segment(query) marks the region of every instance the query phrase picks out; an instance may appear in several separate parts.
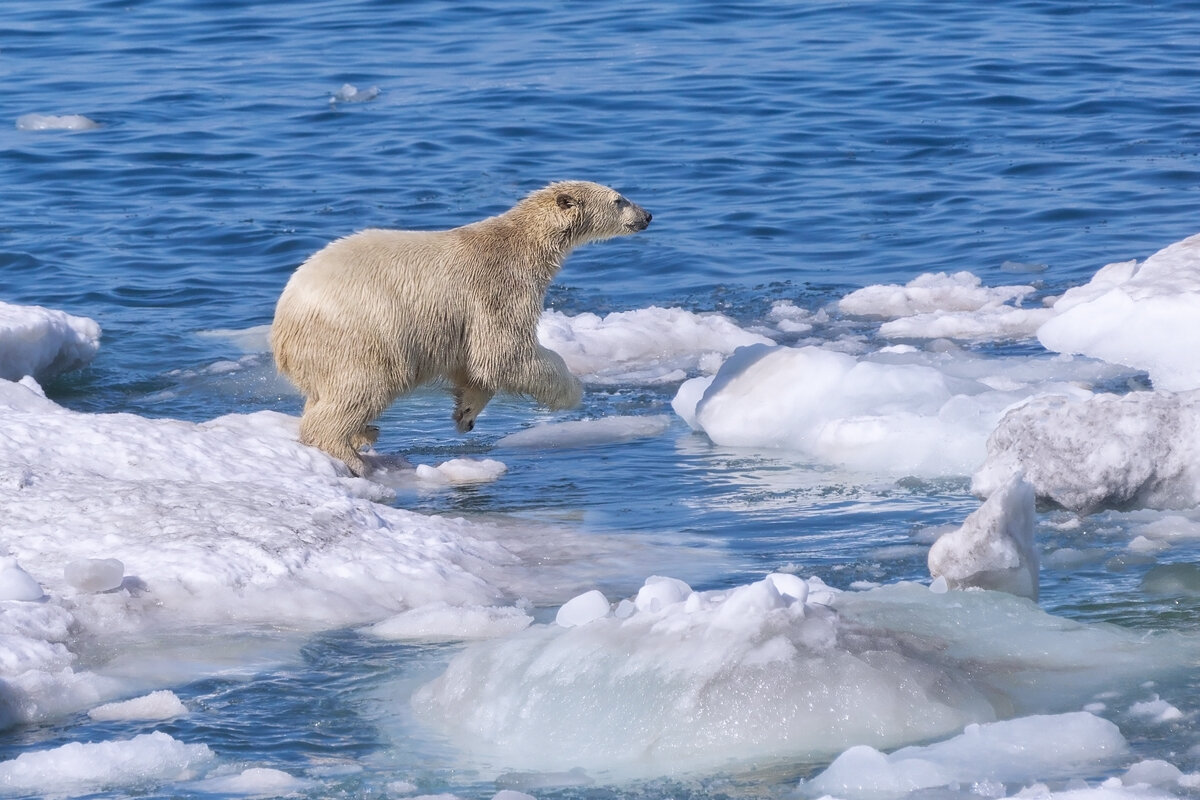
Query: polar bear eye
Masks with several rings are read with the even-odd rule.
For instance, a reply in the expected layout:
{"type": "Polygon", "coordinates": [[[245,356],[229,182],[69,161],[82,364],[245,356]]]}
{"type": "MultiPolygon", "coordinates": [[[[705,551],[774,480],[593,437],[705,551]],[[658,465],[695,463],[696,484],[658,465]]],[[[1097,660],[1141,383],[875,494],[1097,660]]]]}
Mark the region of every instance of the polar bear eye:
{"type": "Polygon", "coordinates": [[[619,207],[623,205],[627,202],[623,197],[619,197],[614,198],[613,203],[614,205],[619,207]]]}

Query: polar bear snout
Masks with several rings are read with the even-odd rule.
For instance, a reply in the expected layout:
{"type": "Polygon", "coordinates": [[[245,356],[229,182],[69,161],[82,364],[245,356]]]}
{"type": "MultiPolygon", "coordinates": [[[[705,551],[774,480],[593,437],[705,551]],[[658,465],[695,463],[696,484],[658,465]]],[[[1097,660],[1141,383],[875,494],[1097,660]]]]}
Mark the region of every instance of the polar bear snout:
{"type": "Polygon", "coordinates": [[[632,232],[638,232],[646,229],[649,225],[652,219],[652,214],[639,206],[630,203],[630,212],[632,212],[632,219],[626,222],[627,228],[632,232]]]}

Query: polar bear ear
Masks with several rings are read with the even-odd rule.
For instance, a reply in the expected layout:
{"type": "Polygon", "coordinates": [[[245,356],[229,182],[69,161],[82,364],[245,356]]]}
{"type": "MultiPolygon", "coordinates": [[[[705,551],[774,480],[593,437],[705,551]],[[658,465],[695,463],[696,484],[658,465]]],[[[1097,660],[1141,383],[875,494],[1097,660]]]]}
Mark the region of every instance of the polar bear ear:
{"type": "Polygon", "coordinates": [[[564,210],[575,207],[579,205],[577,199],[569,193],[563,192],[559,192],[556,197],[556,201],[559,208],[564,210]]]}

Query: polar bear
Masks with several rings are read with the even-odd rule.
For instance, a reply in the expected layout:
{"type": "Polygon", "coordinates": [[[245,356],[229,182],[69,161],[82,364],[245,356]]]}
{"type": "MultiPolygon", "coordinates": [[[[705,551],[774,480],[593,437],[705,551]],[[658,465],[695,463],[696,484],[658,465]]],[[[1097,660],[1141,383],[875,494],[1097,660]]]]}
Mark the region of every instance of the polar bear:
{"type": "Polygon", "coordinates": [[[460,432],[470,431],[482,409],[497,392],[527,395],[556,411],[579,404],[583,389],[558,354],[539,345],[535,334],[547,288],[573,248],[587,242],[638,232],[650,225],[651,214],[605,185],[565,180],[533,192],[502,214],[450,230],[428,231],[368,229],[332,242],[307,260],[292,274],[277,304],[269,338],[277,366],[307,398],[300,424],[300,439],[343,461],[358,476],[367,469],[358,449],[375,441],[379,430],[370,424],[399,396],[422,384],[443,379],[452,387],[455,399],[454,419],[460,432]]]}

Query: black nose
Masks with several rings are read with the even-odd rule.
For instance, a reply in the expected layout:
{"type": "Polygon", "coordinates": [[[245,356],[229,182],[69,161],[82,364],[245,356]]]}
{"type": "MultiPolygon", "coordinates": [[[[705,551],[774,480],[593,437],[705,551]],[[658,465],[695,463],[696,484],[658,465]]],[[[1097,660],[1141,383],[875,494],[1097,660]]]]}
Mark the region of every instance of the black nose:
{"type": "Polygon", "coordinates": [[[652,215],[650,212],[646,212],[645,215],[644,224],[648,226],[652,219],[652,215]]]}

